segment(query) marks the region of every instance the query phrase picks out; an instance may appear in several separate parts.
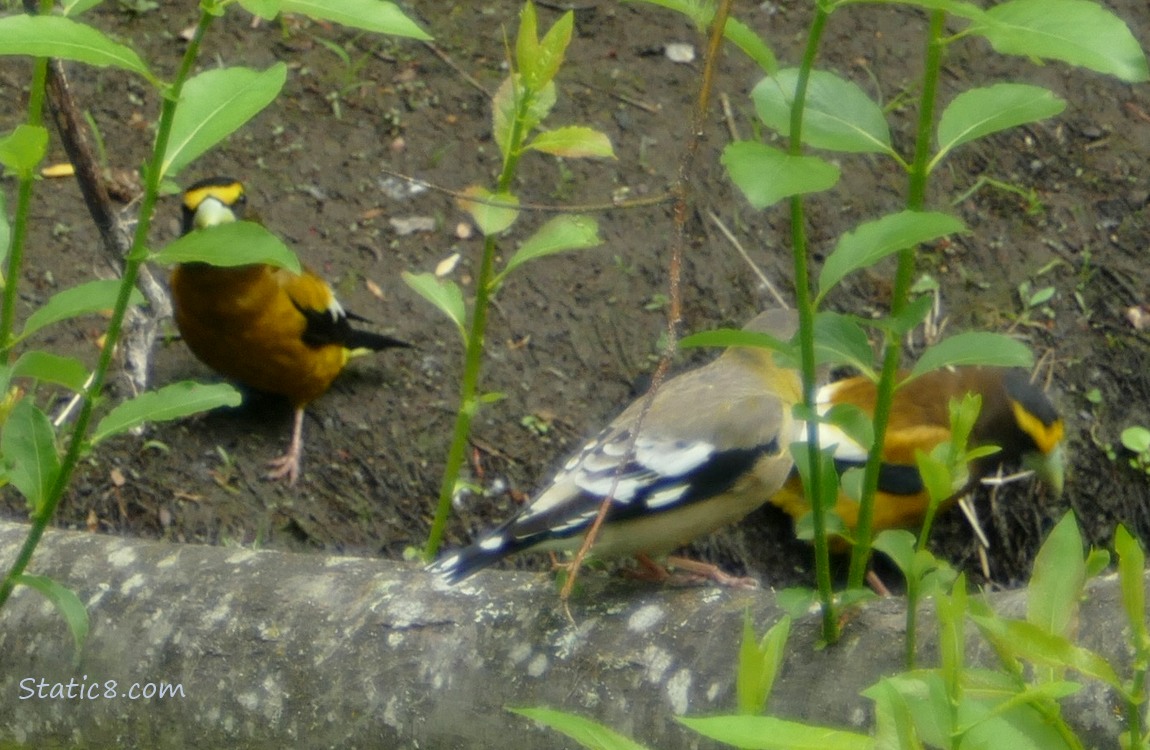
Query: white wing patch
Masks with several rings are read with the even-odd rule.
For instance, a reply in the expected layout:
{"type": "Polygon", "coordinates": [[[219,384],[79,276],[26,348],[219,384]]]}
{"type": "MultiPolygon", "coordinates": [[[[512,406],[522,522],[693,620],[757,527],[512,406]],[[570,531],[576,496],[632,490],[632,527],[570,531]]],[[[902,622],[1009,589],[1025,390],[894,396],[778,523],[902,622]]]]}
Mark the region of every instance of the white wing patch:
{"type": "MultiPolygon", "coordinates": [[[[825,449],[834,446],[834,458],[841,461],[855,463],[861,463],[866,461],[868,457],[867,451],[858,443],[837,426],[823,422],[819,426],[819,440],[820,448],[825,449]]],[[[837,381],[823,386],[816,392],[816,407],[820,416],[825,415],[833,406],[833,398],[838,389],[837,381]]],[[[798,422],[796,426],[796,439],[802,441],[806,439],[806,422],[798,422]]]]}

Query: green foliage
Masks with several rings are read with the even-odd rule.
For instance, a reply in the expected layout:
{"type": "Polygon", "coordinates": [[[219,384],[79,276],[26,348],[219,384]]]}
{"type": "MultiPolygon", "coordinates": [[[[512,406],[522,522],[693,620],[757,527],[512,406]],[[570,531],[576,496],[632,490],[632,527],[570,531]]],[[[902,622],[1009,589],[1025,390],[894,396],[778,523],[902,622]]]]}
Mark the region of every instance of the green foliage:
{"type": "MultiPolygon", "coordinates": [[[[134,287],[142,262],[149,259],[170,263],[194,261],[228,265],[262,262],[299,270],[299,262],[283,243],[258,225],[242,222],[192,234],[149,256],[148,233],[164,178],[171,178],[256,115],[280,94],[288,67],[280,63],[263,72],[239,68],[215,69],[189,79],[205,33],[215,18],[226,11],[227,2],[203,0],[199,20],[173,82],[161,82],[135,51],[74,18],[98,3],[87,0],[64,3],[65,16],[16,14],[0,19],[0,56],[34,57],[27,121],[0,139],[0,163],[20,180],[14,221],[9,226],[6,211],[0,210],[0,259],[4,259],[3,307],[0,311],[0,362],[10,362],[15,348],[46,327],[84,315],[112,310],[98,362],[91,371],[80,361],[35,348],[20,352],[11,366],[0,365],[0,482],[10,483],[25,497],[33,520],[28,536],[0,583],[0,607],[19,584],[35,588],[51,600],[68,623],[78,650],[87,632],[87,618],[81,601],[62,584],[25,572],[82,455],[110,437],[152,422],[171,419],[239,401],[239,394],[229,386],[176,383],[119,403],[105,404],[100,397],[127,309],[143,299],[134,287]],[[141,76],[159,95],[161,106],[155,124],[155,142],[142,170],[145,183],[134,234],[121,279],[89,281],[59,292],[29,315],[20,334],[14,334],[16,302],[36,178],[35,169],[47,151],[48,133],[42,124],[48,56],[93,66],[114,68],[141,76]],[[43,383],[75,391],[78,407],[64,434],[57,434],[56,424],[36,402],[43,383]],[[88,431],[98,412],[103,412],[93,431],[88,431]]],[[[296,12],[377,31],[427,38],[394,4],[377,0],[356,0],[337,4],[291,0],[251,0],[259,13],[296,12]]]]}
{"type": "Polygon", "coordinates": [[[601,724],[576,715],[560,711],[542,708],[509,708],[508,710],[545,725],[573,739],[589,750],[645,750],[643,746],[601,724]]]}
{"type": "Polygon", "coordinates": [[[790,632],[791,618],[785,616],[772,626],[760,640],[756,640],[753,622],[749,610],[744,614],[744,630],[739,655],[736,683],[736,691],[739,714],[757,715],[765,710],[779,672],[783,664],[784,652],[790,632]]]}
{"type": "Polygon", "coordinates": [[[478,395],[488,307],[510,273],[531,260],[600,244],[597,221],[593,217],[565,214],[548,221],[525,240],[499,271],[495,267],[498,237],[511,230],[522,214],[519,198],[511,191],[520,159],[528,150],[569,158],[615,158],[607,136],[585,126],[567,126],[545,131],[541,126],[557,102],[558,92],[554,79],[560,69],[573,34],[574,15],[568,11],[540,38],[534,6],[529,2],[524,5],[515,42],[513,70],[498,88],[492,103],[493,136],[503,158],[502,168],[495,187],[474,185],[464,189],[459,204],[486,237],[469,314],[464,292],[455,282],[429,274],[403,273],[403,278],[410,288],[450,318],[464,341],[464,372],[452,444],[446,461],[437,510],[425,550],[425,559],[433,559],[443,536],[454,493],[460,485],[459,477],[472,419],[486,401],[478,395]]]}
{"type": "Polygon", "coordinates": [[[1135,425],[1124,429],[1120,435],[1120,440],[1123,446],[1134,454],[1128,463],[1131,467],[1150,475],[1150,430],[1140,425],[1135,425]]]}

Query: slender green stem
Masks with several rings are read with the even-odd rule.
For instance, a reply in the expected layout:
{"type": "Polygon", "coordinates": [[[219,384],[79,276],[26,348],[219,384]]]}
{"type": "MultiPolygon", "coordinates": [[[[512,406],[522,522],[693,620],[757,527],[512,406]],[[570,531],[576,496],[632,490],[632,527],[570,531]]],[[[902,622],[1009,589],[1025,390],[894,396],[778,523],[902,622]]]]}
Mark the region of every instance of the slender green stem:
{"type": "MultiPolygon", "coordinates": [[[[803,198],[800,194],[791,198],[791,225],[793,260],[795,273],[796,304],[799,314],[803,399],[804,410],[810,418],[815,414],[815,401],[814,306],[810,288],[803,198]]],[[[826,526],[826,511],[821,501],[821,454],[819,450],[817,419],[807,418],[807,450],[810,469],[806,493],[812,507],[817,586],[822,609],[824,641],[834,643],[838,638],[838,620],[834,605],[826,526]]],[[[809,29],[807,43],[800,66],[791,113],[789,153],[794,156],[802,155],[802,131],[804,107],[808,84],[821,37],[829,15],[820,5],[809,29]]]]}
{"type": "MultiPolygon", "coordinates": [[[[32,198],[34,190],[35,175],[29,170],[19,178],[17,203],[6,266],[2,305],[0,309],[0,362],[6,362],[10,353],[12,332],[14,327],[15,309],[32,198]]],[[[27,115],[27,124],[31,126],[41,126],[43,121],[43,104],[45,97],[48,66],[48,58],[37,58],[34,65],[27,115]]]]}
{"type": "MultiPolygon", "coordinates": [[[[444,470],[436,511],[424,551],[424,559],[429,562],[434,559],[442,541],[470,435],[471,423],[480,406],[478,388],[484,350],[488,311],[494,286],[497,245],[494,236],[488,235],[485,240],[476,286],[476,293],[466,347],[459,408],[444,470]]],[[[525,120],[530,103],[531,92],[523,90],[517,83],[515,87],[516,97],[514,104],[517,115],[513,123],[503,167],[497,183],[497,192],[501,194],[508,191],[516,173],[526,129],[525,120]]]]}
{"type": "MultiPolygon", "coordinates": [[[[1145,689],[1147,670],[1143,665],[1135,670],[1130,692],[1131,696],[1126,702],[1126,710],[1127,728],[1129,735],[1129,748],[1146,749],[1147,744],[1142,721],[1142,714],[1146,700],[1145,689]]],[[[1136,656],[1135,663],[1147,664],[1147,654],[1142,653],[1136,656]]]]}
{"type": "Polygon", "coordinates": [[[103,348],[89,386],[84,394],[59,471],[43,505],[33,517],[29,533],[21,550],[0,587],[0,608],[6,602],[14,587],[16,578],[22,574],[30,562],[37,546],[69,484],[73,472],[86,447],[86,436],[97,399],[107,376],[139,269],[147,255],[147,238],[159,190],[162,163],[183,84],[189,75],[197,56],[204,34],[215,16],[202,11],[199,22],[186,51],[175,81],[164,96],[152,155],[145,171],[145,188],[131,248],[127,256],[118,295],[108,327],[103,348]]]}
{"type": "MultiPolygon", "coordinates": [[[[863,489],[856,528],[856,543],[853,549],[848,577],[848,588],[857,588],[863,585],[870,554],[873,531],[873,509],[881,462],[881,449],[884,445],[900,358],[899,340],[892,333],[886,333],[884,343],[884,354],[873,419],[874,445],[880,449],[871,450],[864,472],[863,489]]],[[[907,209],[921,211],[925,204],[930,146],[939,77],[941,70],[943,51],[942,37],[946,15],[942,10],[931,13],[926,50],[923,87],[920,102],[914,157],[909,177],[907,209]]],[[[899,316],[909,303],[909,291],[913,281],[915,255],[913,247],[899,251],[891,304],[891,316],[899,316]]]]}

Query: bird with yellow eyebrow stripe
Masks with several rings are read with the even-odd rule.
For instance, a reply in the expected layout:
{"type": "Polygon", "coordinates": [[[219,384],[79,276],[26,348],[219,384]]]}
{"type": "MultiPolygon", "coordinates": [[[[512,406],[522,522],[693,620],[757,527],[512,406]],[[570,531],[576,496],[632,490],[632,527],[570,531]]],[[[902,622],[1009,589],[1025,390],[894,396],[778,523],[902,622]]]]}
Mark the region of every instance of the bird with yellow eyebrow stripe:
{"type": "MultiPolygon", "coordinates": [[[[298,480],[303,446],[303,418],[306,405],[325,393],[351,357],[374,351],[410,345],[391,337],[353,328],[350,322],[366,320],[343,309],[325,280],[306,267],[301,274],[262,264],[220,268],[202,263],[184,263],[173,269],[171,284],[175,319],[181,335],[197,358],[219,373],[256,390],[286,396],[294,408],[293,432],[288,452],[270,462],[269,480],[287,478],[292,485],[298,480]]],[[[182,194],[183,234],[242,219],[247,200],[242,183],[232,178],[212,177],[193,184],[182,194]]]]}
{"type": "MultiPolygon", "coordinates": [[[[1003,465],[1016,465],[1032,470],[1057,496],[1062,493],[1064,478],[1063,423],[1051,401],[1038,387],[1030,383],[1024,371],[1010,368],[965,366],[929,372],[896,389],[885,439],[872,522],[875,531],[891,528],[914,528],[922,524],[930,501],[915,461],[915,450],[929,453],[934,447],[950,439],[949,401],[969,393],[981,395],[982,406],[970,436],[970,446],[995,445],[1001,450],[976,461],[970,468],[970,484],[938,509],[943,511],[978,480],[1003,465]]],[[[828,383],[816,394],[820,414],[839,404],[852,404],[872,418],[877,396],[875,383],[860,376],[828,383]]],[[[867,457],[864,449],[832,425],[820,425],[820,444],[835,447],[835,462],[839,472],[864,465],[867,457]]],[[[797,520],[811,510],[796,473],[770,501],[797,520]]],[[[859,504],[841,491],[834,509],[849,530],[855,529],[859,504]]]]}

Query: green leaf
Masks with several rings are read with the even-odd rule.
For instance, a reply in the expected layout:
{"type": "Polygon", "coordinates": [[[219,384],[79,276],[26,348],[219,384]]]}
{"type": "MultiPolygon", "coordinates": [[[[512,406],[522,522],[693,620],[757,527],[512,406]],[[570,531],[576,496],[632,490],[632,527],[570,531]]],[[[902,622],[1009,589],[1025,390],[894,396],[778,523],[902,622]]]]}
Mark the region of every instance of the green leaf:
{"type": "Polygon", "coordinates": [[[1139,454],[1150,452],[1150,429],[1140,426],[1133,426],[1124,429],[1120,435],[1120,440],[1123,446],[1134,453],[1139,454]]]}
{"type": "Polygon", "coordinates": [[[31,176],[35,168],[43,158],[46,152],[48,143],[48,133],[45,127],[20,124],[12,132],[0,140],[0,163],[17,176],[24,178],[31,176]]]}
{"type": "Polygon", "coordinates": [[[245,124],[275,99],[281,91],[286,80],[287,69],[285,64],[278,63],[263,71],[240,67],[208,70],[188,80],[183,88],[180,102],[173,119],[171,132],[166,151],[161,164],[161,176],[174,177],[194,160],[245,124]]]}
{"type": "Polygon", "coordinates": [[[765,716],[717,716],[701,718],[678,717],[678,721],[701,735],[720,742],[747,750],[872,750],[875,741],[869,736],[841,730],[816,726],[765,716]]]}
{"type": "Polygon", "coordinates": [[[775,75],[779,69],[777,59],[772,50],[754,30],[738,19],[729,16],[724,29],[724,37],[754,61],[766,75],[775,75]]]}
{"type": "Polygon", "coordinates": [[[907,381],[943,367],[973,365],[1030,368],[1033,364],[1033,355],[1025,344],[1004,335],[988,332],[966,332],[948,338],[926,349],[916,363],[908,377],[907,381]]]}
{"type": "MultiPolygon", "coordinates": [[[[6,264],[11,242],[11,226],[8,219],[6,204],[6,200],[1,190],[0,193],[0,267],[6,264]]],[[[2,273],[0,273],[0,282],[2,282],[2,273]]]]}
{"type": "Polygon", "coordinates": [[[466,344],[466,311],[462,291],[454,282],[437,278],[434,274],[427,273],[415,274],[404,271],[402,275],[403,280],[410,288],[445,314],[455,325],[458,332],[466,344]]]}
{"type": "Polygon", "coordinates": [[[590,750],[646,750],[643,746],[605,726],[589,719],[561,711],[544,708],[508,708],[507,710],[538,722],[573,739],[590,750]]]}
{"type": "Polygon", "coordinates": [[[964,231],[966,227],[961,220],[948,214],[933,212],[903,211],[864,223],[852,231],[842,235],[831,254],[827,257],[819,276],[819,288],[818,297],[819,301],[850,272],[872,266],[880,260],[896,252],[938,239],[947,235],[964,231]]]}
{"type": "Polygon", "coordinates": [[[560,157],[569,158],[616,158],[610,140],[606,134],[588,127],[580,126],[568,126],[542,132],[525,146],[526,149],[532,149],[560,157]]]}
{"type": "Polygon", "coordinates": [[[769,629],[760,642],[756,642],[755,632],[749,610],[744,613],[744,630],[741,644],[736,681],[736,690],[739,713],[746,715],[760,714],[766,707],[776,679],[785,657],[785,647],[790,634],[791,619],[785,615],[769,629]]]}
{"type": "Polygon", "coordinates": [[[24,496],[33,514],[39,515],[60,473],[60,463],[55,441],[55,431],[48,418],[30,399],[21,399],[12,409],[0,435],[0,451],[8,473],[8,479],[24,496]]]}
{"type": "Polygon", "coordinates": [[[250,13],[264,20],[272,20],[281,12],[282,0],[237,0],[240,6],[250,13]]]}
{"type": "Polygon", "coordinates": [[[495,193],[484,187],[475,185],[467,188],[462,192],[465,197],[456,200],[460,208],[469,213],[482,233],[486,236],[497,235],[511,226],[519,216],[519,199],[511,193],[495,193]]]}
{"type": "Polygon", "coordinates": [[[1101,681],[1121,691],[1123,687],[1119,678],[1110,665],[1100,656],[1086,649],[1077,646],[1065,637],[1051,633],[1039,626],[1027,621],[1012,620],[972,613],[970,617],[979,628],[985,638],[993,643],[996,649],[1036,664],[1059,668],[1069,668],[1101,681]]]}
{"type": "Polygon", "coordinates": [[[1072,629],[1076,624],[1079,605],[1086,579],[1082,539],[1072,511],[1066,513],[1044,541],[1035,559],[1030,580],[1027,587],[1027,621],[1052,634],[1069,637],[1072,629]]]}
{"type": "Polygon", "coordinates": [[[115,67],[141,75],[155,85],[158,81],[138,55],[128,47],[114,42],[95,28],[66,18],[48,15],[16,14],[0,19],[0,55],[15,55],[63,59],[101,67],[115,67]]]}
{"type": "Polygon", "coordinates": [[[78,661],[80,653],[89,632],[89,617],[86,609],[75,592],[50,578],[21,573],[13,579],[15,584],[27,586],[39,592],[49,600],[64,619],[72,635],[74,644],[74,661],[78,661]]]}
{"type": "Polygon", "coordinates": [[[852,317],[828,311],[823,311],[816,314],[814,324],[816,364],[849,365],[872,381],[877,381],[878,377],[873,367],[874,353],[866,334],[852,317]]]}
{"type": "Polygon", "coordinates": [[[1150,80],[1150,68],[1137,40],[1123,21],[1101,4],[1087,0],[1011,0],[988,9],[972,28],[972,32],[984,36],[999,53],[1058,60],[1116,77],[1129,83],[1150,80]]]}
{"type": "Polygon", "coordinates": [[[757,348],[764,348],[777,352],[791,359],[797,359],[797,350],[789,344],[765,333],[738,329],[717,329],[715,330],[698,332],[684,337],[678,341],[679,348],[716,347],[730,347],[737,346],[757,348]]]}
{"type": "Polygon", "coordinates": [[[285,268],[294,273],[301,273],[301,266],[297,257],[279,238],[257,223],[248,221],[236,221],[196,230],[183,235],[152,255],[151,260],[157,263],[167,265],[182,263],[201,262],[223,267],[230,267],[254,264],[265,264],[285,268]]]}
{"type": "Polygon", "coordinates": [[[493,136],[500,148],[502,155],[507,158],[512,147],[518,152],[528,134],[539,126],[543,119],[549,114],[557,99],[556,87],[552,81],[536,91],[528,91],[516,74],[505,79],[496,92],[492,102],[493,118],[493,136]],[[513,144],[512,139],[517,135],[518,139],[513,144]],[[516,132],[516,121],[520,123],[516,132]]]}
{"type": "MultiPolygon", "coordinates": [[[[811,72],[806,94],[801,141],[811,147],[848,153],[883,153],[895,156],[891,143],[889,128],[881,108],[856,84],[829,72],[816,70],[811,72]]],[[[790,136],[791,112],[799,72],[797,68],[780,69],[774,77],[764,78],[753,89],[751,95],[760,119],[783,136],[790,136]]]]}
{"type": "Polygon", "coordinates": [[[523,264],[531,260],[571,250],[589,248],[602,244],[598,232],[598,222],[594,217],[565,214],[551,219],[522,244],[495,279],[492,284],[497,287],[507,275],[523,264]]]}
{"type": "Polygon", "coordinates": [[[757,142],[743,141],[729,144],[724,148],[721,159],[735,185],[741,190],[753,207],[761,210],[793,195],[806,194],[828,190],[839,181],[840,172],[838,168],[817,157],[809,156],[792,156],[778,149],[757,142]]]}
{"type": "MultiPolygon", "coordinates": [[[[30,315],[19,338],[24,339],[43,328],[54,323],[82,315],[110,310],[114,307],[120,291],[121,281],[113,279],[90,281],[62,291],[54,295],[42,306],[30,315]]],[[[137,290],[133,289],[130,304],[138,305],[143,303],[143,298],[137,290]]]]}
{"type": "Polygon", "coordinates": [[[1039,121],[1059,114],[1066,107],[1066,102],[1049,90],[1038,86],[1012,83],[1001,83],[992,86],[967,90],[956,97],[943,112],[937,128],[939,149],[931,163],[931,169],[950,151],[959,145],[991,134],[1024,124],[1039,121]]]}
{"type": "Polygon", "coordinates": [[[865,451],[869,452],[874,442],[873,418],[858,406],[850,403],[840,403],[832,406],[822,416],[820,420],[836,427],[865,451]]]}
{"type": "Polygon", "coordinates": [[[75,358],[60,356],[45,351],[33,350],[22,354],[13,365],[11,373],[12,377],[23,377],[58,384],[77,392],[84,390],[88,376],[88,371],[85,365],[75,358]]]}
{"type": "Polygon", "coordinates": [[[118,404],[102,418],[90,437],[90,442],[93,446],[110,437],[124,433],[142,424],[169,421],[223,406],[238,406],[242,399],[240,393],[230,384],[203,384],[190,381],[184,381],[167,385],[155,391],[148,391],[118,404]]]}
{"type": "Polygon", "coordinates": [[[872,542],[873,548],[881,552],[891,559],[903,574],[908,580],[912,574],[914,564],[916,541],[915,535],[906,529],[885,529],[875,536],[872,542]]]}
{"type": "MultiPolygon", "coordinates": [[[[867,697],[876,698],[875,689],[886,690],[900,697],[909,714],[915,736],[928,747],[949,747],[952,734],[953,718],[944,683],[938,670],[915,670],[885,678],[874,686],[863,691],[867,697]]],[[[909,732],[913,730],[908,727],[903,732],[909,732]]]]}
{"type": "Polygon", "coordinates": [[[412,38],[427,41],[433,38],[401,11],[395,3],[378,0],[340,0],[336,3],[329,0],[282,0],[281,9],[283,13],[297,13],[314,19],[330,21],[338,24],[371,32],[412,38]]]}
{"type": "Polygon", "coordinates": [[[1147,626],[1144,581],[1145,555],[1138,541],[1126,528],[1123,524],[1119,524],[1115,536],[1115,550],[1119,556],[1118,569],[1124,609],[1133,635],[1132,641],[1141,658],[1146,659],[1150,654],[1150,631],[1147,626]]]}
{"type": "Polygon", "coordinates": [[[517,50],[517,58],[520,73],[528,89],[536,92],[551,82],[561,66],[573,32],[574,15],[571,10],[562,15],[546,34],[542,40],[536,41],[537,37],[534,7],[531,2],[527,2],[521,15],[521,22],[517,50]]]}
{"type": "Polygon", "coordinates": [[[915,450],[916,465],[931,502],[939,503],[953,494],[955,481],[947,464],[943,461],[930,454],[920,450],[915,450]]]}

